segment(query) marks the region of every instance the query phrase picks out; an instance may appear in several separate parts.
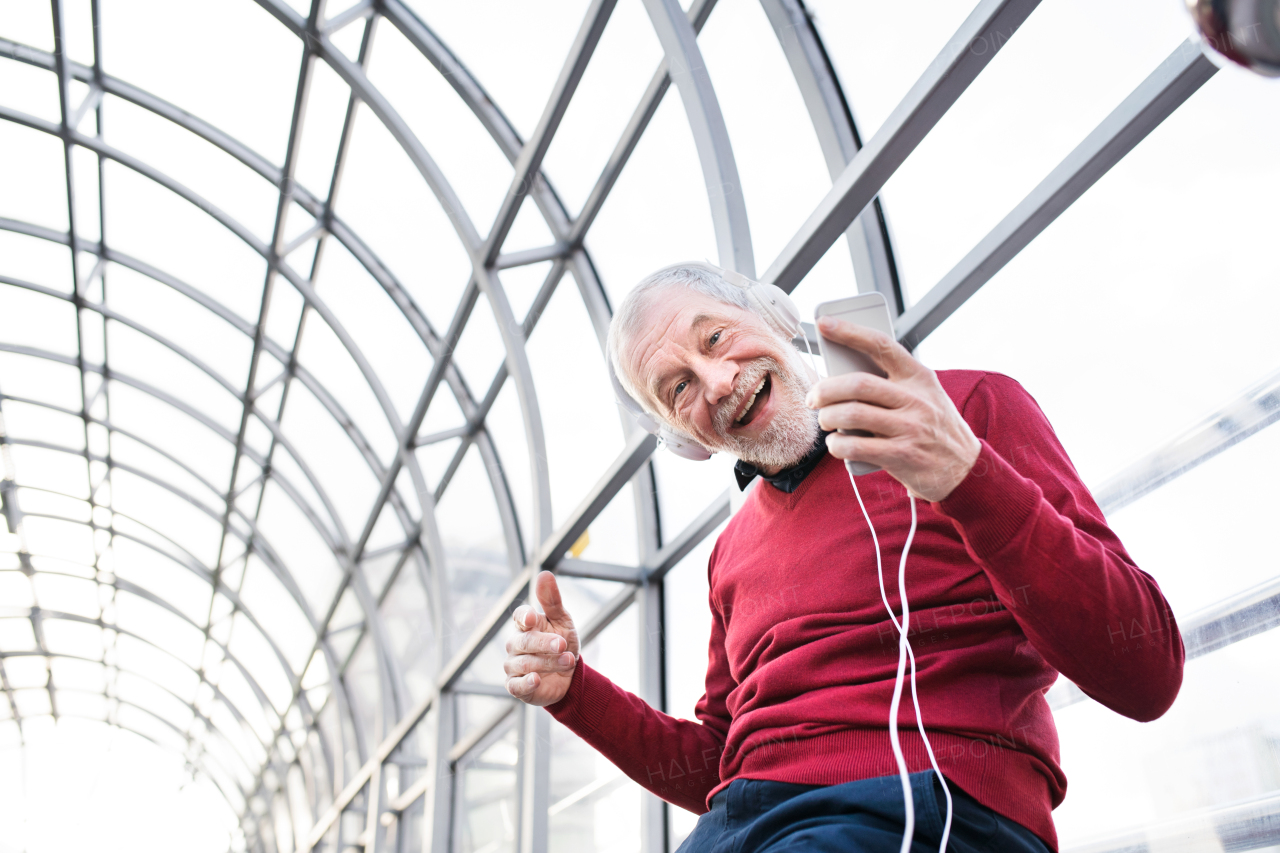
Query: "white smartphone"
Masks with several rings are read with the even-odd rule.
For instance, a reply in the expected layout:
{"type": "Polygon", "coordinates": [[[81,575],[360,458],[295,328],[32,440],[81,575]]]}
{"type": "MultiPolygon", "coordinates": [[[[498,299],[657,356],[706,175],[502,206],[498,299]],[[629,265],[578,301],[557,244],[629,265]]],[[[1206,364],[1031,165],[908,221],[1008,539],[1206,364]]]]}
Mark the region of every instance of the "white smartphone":
{"type": "MultiPolygon", "coordinates": [[[[887,334],[891,337],[895,337],[892,319],[884,296],[876,291],[847,298],[825,302],[818,305],[815,311],[815,327],[819,318],[829,316],[887,334]]],[[[868,355],[821,337],[821,351],[829,377],[854,372],[868,372],[883,377],[888,376],[868,355]]],[[[863,462],[846,462],[847,467],[854,475],[861,475],[881,470],[879,466],[863,462]]],[[[839,430],[844,434],[871,436],[872,433],[860,430],[839,430]]]]}

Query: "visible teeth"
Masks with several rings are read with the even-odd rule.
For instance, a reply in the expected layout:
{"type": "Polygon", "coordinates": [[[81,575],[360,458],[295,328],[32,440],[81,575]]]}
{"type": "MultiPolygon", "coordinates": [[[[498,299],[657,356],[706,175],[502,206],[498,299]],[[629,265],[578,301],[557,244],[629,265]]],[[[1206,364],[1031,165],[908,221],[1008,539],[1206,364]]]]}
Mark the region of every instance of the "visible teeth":
{"type": "Polygon", "coordinates": [[[756,398],[763,388],[768,378],[767,374],[761,381],[744,407],[740,416],[734,423],[740,425],[742,420],[750,410],[756,398]]]}

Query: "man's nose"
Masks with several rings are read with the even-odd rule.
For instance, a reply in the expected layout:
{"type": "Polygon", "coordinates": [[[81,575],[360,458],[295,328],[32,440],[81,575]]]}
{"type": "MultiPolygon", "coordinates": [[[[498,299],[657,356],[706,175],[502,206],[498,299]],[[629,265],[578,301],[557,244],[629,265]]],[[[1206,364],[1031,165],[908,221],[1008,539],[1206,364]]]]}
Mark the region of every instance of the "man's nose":
{"type": "Polygon", "coordinates": [[[736,363],[728,360],[712,359],[707,361],[703,368],[705,375],[704,381],[705,397],[708,403],[714,405],[718,404],[732,393],[734,389],[738,370],[736,363]]]}

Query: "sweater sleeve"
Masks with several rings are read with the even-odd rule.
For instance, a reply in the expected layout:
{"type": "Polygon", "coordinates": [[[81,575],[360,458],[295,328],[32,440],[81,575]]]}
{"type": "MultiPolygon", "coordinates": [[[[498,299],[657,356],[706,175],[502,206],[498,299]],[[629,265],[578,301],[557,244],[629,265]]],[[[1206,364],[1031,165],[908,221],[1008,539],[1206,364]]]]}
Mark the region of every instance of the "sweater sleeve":
{"type": "Polygon", "coordinates": [[[706,693],[696,706],[700,724],[661,713],[579,660],[565,698],[547,709],[554,717],[611,761],[630,778],[664,800],[700,815],[707,811],[706,798],[720,782],[719,766],[730,722],[724,701],[728,690],[723,626],[717,615],[712,631],[711,656],[706,693]]]}
{"type": "Polygon", "coordinates": [[[1141,722],[1158,718],[1171,706],[1181,685],[1184,657],[1182,640],[1168,604],[1154,580],[1136,567],[1078,475],[1039,406],[1016,381],[997,374],[987,374],[971,392],[961,411],[983,444],[971,474],[936,508],[955,524],[970,555],[983,567],[998,597],[1045,660],[1094,699],[1117,712],[1141,722]]]}

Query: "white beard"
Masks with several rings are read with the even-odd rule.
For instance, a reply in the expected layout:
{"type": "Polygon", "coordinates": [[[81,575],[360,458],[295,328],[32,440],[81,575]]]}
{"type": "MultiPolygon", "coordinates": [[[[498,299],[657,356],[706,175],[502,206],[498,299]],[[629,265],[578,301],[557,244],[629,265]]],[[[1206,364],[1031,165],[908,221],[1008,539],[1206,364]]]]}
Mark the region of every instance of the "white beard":
{"type": "Polygon", "coordinates": [[[764,357],[752,362],[740,375],[736,390],[714,415],[713,425],[717,440],[708,448],[727,452],[746,462],[765,468],[780,470],[795,465],[805,457],[814,446],[820,431],[817,411],[809,408],[804,401],[810,384],[799,356],[796,352],[785,366],[772,358],[764,357]],[[732,418],[744,400],[753,392],[769,372],[773,376],[770,394],[774,397],[775,413],[770,423],[758,437],[748,438],[731,434],[732,418]]]}

